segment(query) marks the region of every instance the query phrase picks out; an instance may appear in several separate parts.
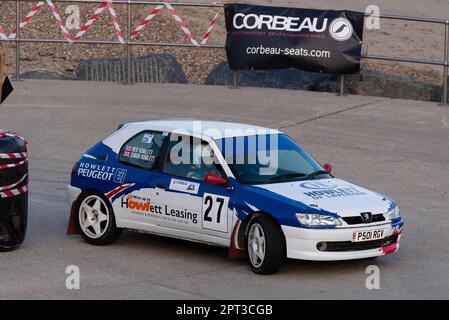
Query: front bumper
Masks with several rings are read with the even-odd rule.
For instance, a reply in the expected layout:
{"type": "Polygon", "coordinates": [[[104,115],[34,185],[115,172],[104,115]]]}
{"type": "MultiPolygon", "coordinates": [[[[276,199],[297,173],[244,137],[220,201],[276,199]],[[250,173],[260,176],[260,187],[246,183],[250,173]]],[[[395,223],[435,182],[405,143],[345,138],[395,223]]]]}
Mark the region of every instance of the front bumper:
{"type": "Polygon", "coordinates": [[[321,229],[309,229],[285,226],[281,226],[286,239],[287,253],[288,258],[305,260],[320,261],[331,261],[359,259],[376,257],[396,252],[399,248],[399,242],[403,226],[403,220],[398,222],[367,227],[345,228],[321,229]],[[386,238],[396,240],[383,247],[380,242],[378,247],[364,250],[359,248],[351,249],[351,242],[354,232],[375,230],[381,228],[386,230],[386,238]],[[348,242],[348,247],[340,251],[322,251],[318,250],[317,245],[324,242],[341,246],[348,242]]]}

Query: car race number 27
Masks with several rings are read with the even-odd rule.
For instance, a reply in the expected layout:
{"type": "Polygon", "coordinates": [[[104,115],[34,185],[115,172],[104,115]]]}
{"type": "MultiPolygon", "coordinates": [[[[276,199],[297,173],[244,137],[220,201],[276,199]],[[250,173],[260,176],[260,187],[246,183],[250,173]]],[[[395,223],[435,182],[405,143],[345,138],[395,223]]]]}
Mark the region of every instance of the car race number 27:
{"type": "Polygon", "coordinates": [[[227,216],[229,198],[213,194],[205,193],[203,197],[202,214],[203,218],[202,225],[204,229],[208,229],[223,232],[228,232],[228,214],[227,216]]]}

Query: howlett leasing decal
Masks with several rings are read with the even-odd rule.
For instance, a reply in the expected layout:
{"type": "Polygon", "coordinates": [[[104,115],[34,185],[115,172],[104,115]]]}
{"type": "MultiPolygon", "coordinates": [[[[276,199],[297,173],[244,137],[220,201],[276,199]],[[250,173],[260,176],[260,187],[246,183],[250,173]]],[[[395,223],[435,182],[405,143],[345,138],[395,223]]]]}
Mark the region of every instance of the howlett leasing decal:
{"type": "Polygon", "coordinates": [[[349,11],[321,10],[258,6],[242,4],[226,4],[225,10],[227,34],[226,49],[229,65],[232,70],[249,69],[264,69],[295,68],[309,71],[342,74],[359,73],[363,32],[364,14],[359,12],[349,11]]]}

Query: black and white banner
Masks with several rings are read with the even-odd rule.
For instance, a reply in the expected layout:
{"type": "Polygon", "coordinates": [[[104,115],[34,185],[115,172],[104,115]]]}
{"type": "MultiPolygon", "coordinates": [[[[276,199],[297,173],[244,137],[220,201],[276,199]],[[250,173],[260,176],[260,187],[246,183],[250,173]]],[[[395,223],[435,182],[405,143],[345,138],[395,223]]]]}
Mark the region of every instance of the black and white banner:
{"type": "Polygon", "coordinates": [[[322,10],[259,6],[243,4],[226,4],[225,11],[227,33],[226,48],[229,66],[232,70],[249,69],[264,69],[295,68],[309,71],[339,74],[359,73],[364,21],[364,14],[360,12],[348,11],[322,10]]]}
{"type": "Polygon", "coordinates": [[[5,77],[5,78],[1,87],[1,91],[2,91],[1,95],[1,99],[0,104],[4,102],[4,101],[9,95],[13,90],[12,84],[11,83],[8,77],[5,77]]]}

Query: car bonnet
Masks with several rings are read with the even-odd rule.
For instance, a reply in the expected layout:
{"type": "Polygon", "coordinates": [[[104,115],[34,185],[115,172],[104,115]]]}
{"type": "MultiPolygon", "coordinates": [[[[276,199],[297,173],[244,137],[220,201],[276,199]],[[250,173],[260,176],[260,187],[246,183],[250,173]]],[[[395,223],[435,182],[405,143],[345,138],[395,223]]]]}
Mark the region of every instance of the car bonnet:
{"type": "Polygon", "coordinates": [[[313,208],[335,213],[343,217],[356,216],[363,212],[370,212],[374,214],[382,214],[386,213],[394,207],[395,203],[390,199],[378,193],[337,178],[328,179],[288,182],[262,185],[254,186],[257,188],[261,188],[313,208]]]}

